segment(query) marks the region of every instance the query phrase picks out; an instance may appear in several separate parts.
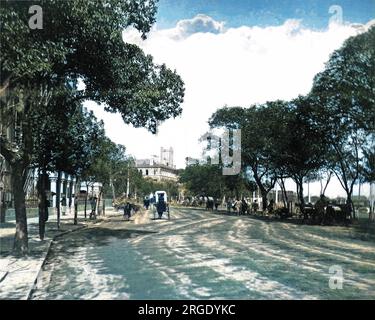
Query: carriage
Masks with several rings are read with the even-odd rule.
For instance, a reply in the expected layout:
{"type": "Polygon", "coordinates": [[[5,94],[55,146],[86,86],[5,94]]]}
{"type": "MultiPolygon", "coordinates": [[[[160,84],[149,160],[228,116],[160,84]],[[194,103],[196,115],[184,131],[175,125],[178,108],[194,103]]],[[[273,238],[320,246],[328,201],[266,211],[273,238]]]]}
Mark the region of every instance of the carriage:
{"type": "Polygon", "coordinates": [[[164,191],[156,191],[154,195],[154,219],[156,219],[156,213],[158,214],[159,218],[160,220],[165,212],[166,213],[167,213],[168,220],[170,220],[170,211],[168,201],[168,196],[166,192],[164,191]]]}

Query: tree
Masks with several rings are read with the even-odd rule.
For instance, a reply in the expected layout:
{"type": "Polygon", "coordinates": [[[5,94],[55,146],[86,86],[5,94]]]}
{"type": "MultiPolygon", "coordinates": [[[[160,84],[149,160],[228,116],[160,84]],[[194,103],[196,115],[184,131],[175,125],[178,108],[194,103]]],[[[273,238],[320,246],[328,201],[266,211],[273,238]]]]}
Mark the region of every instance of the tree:
{"type": "Polygon", "coordinates": [[[303,192],[303,184],[317,174],[320,169],[325,163],[325,156],[327,146],[324,133],[319,126],[311,120],[311,110],[313,106],[307,97],[300,97],[290,103],[290,109],[287,116],[283,130],[277,137],[275,132],[276,143],[274,143],[275,164],[277,168],[281,169],[287,176],[292,178],[296,182],[299,202],[303,213],[305,204],[303,192]]]}
{"type": "Polygon", "coordinates": [[[202,165],[196,164],[198,165],[189,166],[181,172],[180,177],[180,182],[184,184],[189,191],[195,196],[209,196],[217,198],[221,198],[224,194],[225,190],[224,176],[222,174],[222,169],[217,165],[202,165]]]}
{"type": "Polygon", "coordinates": [[[137,127],[145,127],[155,133],[157,123],[180,114],[184,93],[184,85],[179,76],[164,65],[154,65],[151,56],[146,56],[138,47],[123,42],[121,31],[129,26],[134,26],[145,37],[155,20],[156,8],[155,1],[130,0],[126,1],[115,0],[107,1],[81,0],[65,2],[52,0],[34,2],[42,6],[44,14],[43,19],[44,28],[40,30],[32,30],[27,27],[29,3],[21,1],[6,1],[0,8],[1,33],[0,37],[1,51],[0,64],[1,86],[2,92],[7,91],[6,98],[2,106],[21,133],[14,141],[9,141],[2,135],[0,141],[0,151],[11,167],[16,211],[16,225],[15,250],[23,252],[27,252],[27,226],[25,204],[25,196],[23,188],[34,152],[33,132],[39,128],[31,126],[30,121],[38,108],[46,108],[62,84],[73,83],[70,99],[72,103],[79,102],[89,99],[105,105],[107,111],[120,113],[126,123],[130,123],[137,127]],[[85,85],[85,90],[76,90],[79,78],[85,85]]]}
{"type": "Polygon", "coordinates": [[[215,128],[241,129],[242,143],[242,154],[243,170],[252,169],[253,178],[256,182],[261,192],[262,196],[263,209],[267,209],[267,198],[268,194],[273,188],[276,182],[276,177],[275,170],[270,160],[270,151],[272,139],[271,126],[268,124],[273,121],[273,117],[266,105],[262,106],[255,105],[247,109],[238,107],[232,108],[225,107],[219,110],[213,115],[209,121],[210,127],[215,128]]]}
{"type": "Polygon", "coordinates": [[[365,182],[368,182],[370,185],[370,217],[373,221],[375,219],[374,206],[375,206],[374,199],[374,191],[373,186],[375,182],[375,153],[374,149],[370,150],[364,150],[364,157],[365,159],[361,171],[365,182]]]}
{"type": "Polygon", "coordinates": [[[355,216],[355,212],[352,200],[353,189],[359,178],[363,152],[368,136],[374,129],[375,81],[375,49],[373,45],[375,38],[375,27],[373,26],[367,32],[351,38],[346,41],[343,47],[333,53],[324,71],[315,76],[313,89],[310,94],[315,104],[315,114],[313,118],[324,130],[329,138],[330,150],[330,166],[339,180],[347,195],[347,202],[355,216]]]}

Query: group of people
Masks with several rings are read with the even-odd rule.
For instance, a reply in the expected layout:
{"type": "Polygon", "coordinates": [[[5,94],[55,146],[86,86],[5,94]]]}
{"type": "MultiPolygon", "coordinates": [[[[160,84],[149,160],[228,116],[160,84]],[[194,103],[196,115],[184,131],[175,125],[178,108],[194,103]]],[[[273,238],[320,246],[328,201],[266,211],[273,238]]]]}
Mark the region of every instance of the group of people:
{"type": "MultiPolygon", "coordinates": [[[[255,200],[252,203],[250,199],[244,198],[240,199],[236,198],[230,198],[225,202],[228,213],[234,212],[240,215],[244,215],[253,212],[257,212],[259,209],[259,204],[257,200],[255,200]]],[[[218,211],[219,208],[222,203],[222,200],[218,198],[208,197],[193,197],[191,198],[186,198],[182,203],[182,205],[196,207],[200,207],[205,206],[206,210],[211,211],[209,210],[214,210],[218,211]]],[[[271,206],[274,207],[274,203],[270,203],[271,206]]]]}
{"type": "MultiPolygon", "coordinates": [[[[244,215],[251,214],[251,212],[255,212],[255,213],[260,209],[259,205],[258,200],[255,199],[252,203],[250,199],[244,198],[241,199],[243,200],[235,199],[228,199],[227,204],[226,202],[228,214],[229,213],[233,212],[239,215],[244,215]]],[[[274,203],[270,203],[270,207],[274,208],[274,203]]]]}
{"type": "Polygon", "coordinates": [[[212,210],[213,212],[214,208],[217,212],[221,202],[220,199],[209,197],[208,197],[206,201],[206,210],[212,210]]]}
{"type": "Polygon", "coordinates": [[[228,199],[227,204],[226,202],[228,214],[229,213],[233,212],[238,214],[239,215],[243,215],[248,214],[249,210],[250,207],[249,202],[246,198],[242,198],[242,200],[236,199],[228,199]]]}
{"type": "Polygon", "coordinates": [[[168,211],[168,206],[167,202],[165,198],[165,193],[161,192],[156,195],[157,194],[151,194],[150,196],[146,196],[143,201],[144,208],[149,211],[150,206],[154,204],[157,214],[158,212],[159,219],[161,219],[163,215],[163,213],[168,211]]]}
{"type": "Polygon", "coordinates": [[[151,205],[156,203],[156,199],[155,195],[151,194],[150,196],[146,196],[144,199],[143,204],[144,204],[144,208],[148,211],[151,205]]]}

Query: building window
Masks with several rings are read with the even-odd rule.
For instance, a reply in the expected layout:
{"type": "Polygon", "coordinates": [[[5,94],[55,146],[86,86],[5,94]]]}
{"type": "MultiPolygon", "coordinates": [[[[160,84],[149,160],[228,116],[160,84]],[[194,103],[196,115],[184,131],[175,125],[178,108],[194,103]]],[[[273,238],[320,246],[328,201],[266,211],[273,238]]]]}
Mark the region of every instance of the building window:
{"type": "Polygon", "coordinates": [[[149,171],[147,169],[146,171],[146,176],[150,175],[149,174],[149,171]]]}

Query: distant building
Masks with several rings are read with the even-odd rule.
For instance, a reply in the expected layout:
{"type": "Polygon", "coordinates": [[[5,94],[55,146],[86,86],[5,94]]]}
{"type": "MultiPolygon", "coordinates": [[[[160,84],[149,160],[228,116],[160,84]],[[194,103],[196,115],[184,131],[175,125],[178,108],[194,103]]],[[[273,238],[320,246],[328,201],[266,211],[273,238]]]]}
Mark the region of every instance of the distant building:
{"type": "Polygon", "coordinates": [[[199,161],[201,160],[193,158],[189,157],[188,157],[184,160],[186,160],[186,167],[193,166],[193,165],[197,165],[201,162],[199,161]]]}
{"type": "Polygon", "coordinates": [[[144,159],[136,160],[136,166],[137,170],[141,173],[143,177],[151,179],[155,181],[178,181],[178,171],[174,163],[174,153],[173,148],[166,149],[161,147],[160,157],[154,156],[150,159],[144,159]]]}

